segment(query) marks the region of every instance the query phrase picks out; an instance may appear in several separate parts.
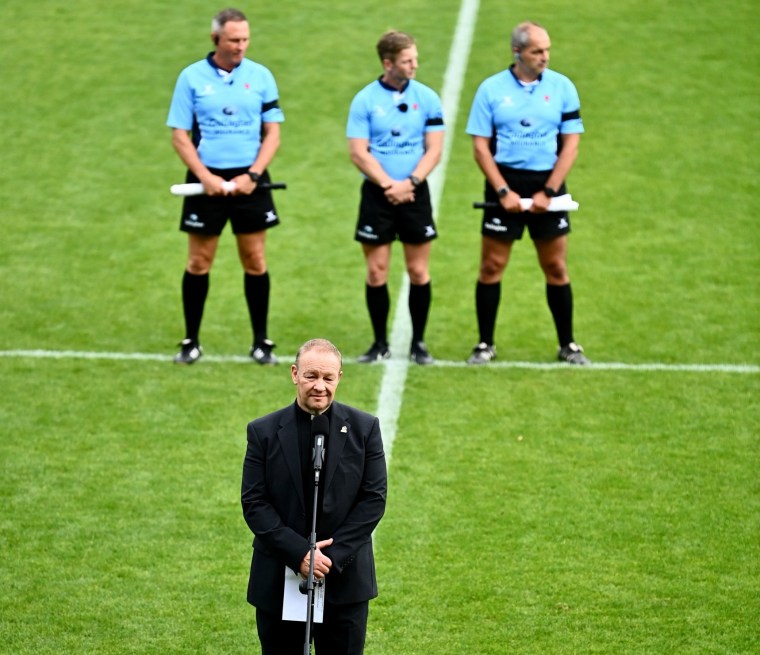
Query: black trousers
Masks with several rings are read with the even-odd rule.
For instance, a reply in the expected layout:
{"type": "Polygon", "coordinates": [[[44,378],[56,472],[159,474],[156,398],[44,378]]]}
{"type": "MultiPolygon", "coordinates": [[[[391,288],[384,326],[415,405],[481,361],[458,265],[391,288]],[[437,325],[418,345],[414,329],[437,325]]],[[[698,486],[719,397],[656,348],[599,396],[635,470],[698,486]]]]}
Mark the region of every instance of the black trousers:
{"type": "MultiPolygon", "coordinates": [[[[312,631],[315,655],[362,655],[366,636],[369,601],[359,603],[343,605],[325,603],[324,622],[320,624],[314,623],[312,631]]],[[[257,608],[256,613],[257,630],[262,649],[262,655],[303,655],[305,638],[305,622],[282,621],[279,615],[273,615],[257,608]]]]}

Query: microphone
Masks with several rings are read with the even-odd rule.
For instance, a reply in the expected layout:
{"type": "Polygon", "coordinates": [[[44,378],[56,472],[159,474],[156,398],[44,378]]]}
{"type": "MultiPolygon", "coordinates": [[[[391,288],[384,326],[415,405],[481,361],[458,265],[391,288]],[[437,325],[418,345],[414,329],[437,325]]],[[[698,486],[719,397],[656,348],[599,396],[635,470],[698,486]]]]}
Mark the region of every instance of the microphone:
{"type": "Polygon", "coordinates": [[[403,113],[404,113],[408,110],[408,106],[406,103],[402,103],[397,106],[397,108],[403,113]]]}
{"type": "MultiPolygon", "coordinates": [[[[312,416],[311,433],[314,440],[314,446],[312,451],[315,486],[314,491],[314,505],[313,524],[310,542],[310,554],[312,558],[314,557],[316,549],[316,532],[318,484],[324,459],[324,449],[325,440],[329,432],[329,418],[323,414],[312,416]]],[[[317,581],[313,575],[313,559],[310,568],[309,577],[299,582],[299,590],[302,594],[306,594],[309,590],[309,579],[317,586],[321,585],[323,581],[317,581]]]]}
{"type": "Polygon", "coordinates": [[[329,433],[329,418],[323,414],[313,416],[311,427],[311,433],[314,440],[314,447],[312,452],[313,456],[313,467],[315,471],[321,471],[324,459],[324,445],[326,437],[329,433]]]}
{"type": "MultiPolygon", "coordinates": [[[[302,579],[299,583],[299,592],[304,595],[308,594],[308,579],[302,579]]],[[[314,581],[315,587],[321,587],[324,583],[324,579],[319,579],[318,581],[315,577],[314,581]]]]}

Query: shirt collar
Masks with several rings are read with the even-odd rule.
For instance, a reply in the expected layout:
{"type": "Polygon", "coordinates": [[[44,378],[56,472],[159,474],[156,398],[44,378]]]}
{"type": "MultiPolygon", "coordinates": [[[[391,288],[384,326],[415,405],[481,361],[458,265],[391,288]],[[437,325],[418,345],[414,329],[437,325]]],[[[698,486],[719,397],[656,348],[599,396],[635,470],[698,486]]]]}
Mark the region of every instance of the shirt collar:
{"type": "MultiPolygon", "coordinates": [[[[519,80],[514,72],[515,64],[512,64],[508,69],[516,83],[522,87],[526,84],[519,80]]],[[[538,75],[537,82],[539,83],[542,81],[543,73],[538,75]]]]}
{"type": "Polygon", "coordinates": [[[227,72],[220,69],[213,59],[215,52],[216,51],[212,51],[207,54],[206,60],[209,65],[216,71],[222,71],[226,74],[230,75],[234,73],[238,67],[242,64],[242,62],[233,68],[232,71],[227,72]]]}
{"type": "MultiPolygon", "coordinates": [[[[296,399],[294,403],[298,418],[310,423],[313,415],[301,408],[296,399]]],[[[329,419],[331,419],[332,413],[333,404],[331,403],[327,410],[323,414],[329,419]]]]}
{"type": "Polygon", "coordinates": [[[403,94],[409,87],[411,80],[407,80],[407,82],[402,89],[397,89],[389,85],[382,80],[383,75],[378,78],[378,81],[383,88],[391,92],[403,94]]]}

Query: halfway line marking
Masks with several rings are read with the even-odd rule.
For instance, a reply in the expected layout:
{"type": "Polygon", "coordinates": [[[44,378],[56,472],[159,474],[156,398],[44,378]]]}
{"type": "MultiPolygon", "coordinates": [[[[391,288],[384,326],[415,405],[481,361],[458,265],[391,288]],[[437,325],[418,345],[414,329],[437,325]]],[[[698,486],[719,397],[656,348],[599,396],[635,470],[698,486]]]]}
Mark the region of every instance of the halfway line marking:
{"type": "MultiPolygon", "coordinates": [[[[434,215],[437,217],[437,211],[445,179],[445,174],[451,149],[459,102],[479,8],[479,0],[463,0],[459,14],[445,74],[441,98],[446,126],[446,136],[440,163],[428,178],[434,215]]],[[[409,296],[409,277],[405,272],[396,300],[396,308],[389,343],[392,357],[384,363],[384,371],[378,398],[377,415],[380,421],[387,461],[390,461],[409,365],[408,350],[411,340],[411,323],[405,299],[409,296]]]]}

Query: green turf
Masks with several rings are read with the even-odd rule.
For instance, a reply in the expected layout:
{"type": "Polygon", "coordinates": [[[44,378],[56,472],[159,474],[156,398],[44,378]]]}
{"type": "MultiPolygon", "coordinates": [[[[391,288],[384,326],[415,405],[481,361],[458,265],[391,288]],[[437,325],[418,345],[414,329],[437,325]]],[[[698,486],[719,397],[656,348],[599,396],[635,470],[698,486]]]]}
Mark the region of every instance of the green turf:
{"type": "MultiPolygon", "coordinates": [[[[174,80],[181,67],[207,53],[211,6],[201,2],[108,3],[6,0],[0,10],[0,35],[5,45],[0,161],[1,291],[0,422],[0,653],[11,655],[258,653],[253,612],[244,600],[251,538],[238,507],[246,422],[294,399],[287,369],[209,360],[185,369],[160,361],[13,356],[18,349],[172,355],[182,332],[180,285],[186,241],[177,230],[179,203],[167,190],[183,176],[164,124],[174,80]]],[[[380,597],[372,604],[366,652],[387,655],[525,653],[557,654],[752,653],[760,651],[760,508],[758,374],[651,370],[475,369],[443,366],[409,369],[391,460],[388,511],[376,534],[380,597]]],[[[546,24],[553,39],[553,66],[576,81],[587,131],[569,185],[582,210],[574,215],[569,261],[576,301],[576,335],[594,361],[630,364],[757,365],[760,234],[755,222],[758,182],[757,4],[752,1],[569,3],[482,0],[438,217],[441,237],[433,246],[433,306],[426,342],[443,362],[462,362],[476,341],[474,292],[479,246],[477,201],[482,185],[463,126],[478,82],[507,64],[510,26],[529,16],[546,24]]],[[[369,344],[361,252],[352,239],[360,178],[349,162],[343,127],[353,93],[380,72],[372,46],[385,28],[407,29],[419,38],[421,81],[441,90],[459,6],[457,0],[362,3],[336,0],[318,10],[302,1],[244,8],[252,20],[252,55],[275,72],[287,121],[272,175],[290,187],[276,197],[283,224],[270,234],[268,253],[273,286],[270,331],[286,361],[307,337],[327,336],[353,358],[369,344]]],[[[553,362],[555,339],[534,254],[528,241],[517,245],[505,280],[496,340],[501,362],[553,362]]],[[[208,355],[247,355],[250,337],[233,239],[226,233],[215,264],[202,335],[208,355]]],[[[347,363],[339,399],[375,412],[383,369],[347,363]]],[[[401,282],[400,251],[394,251],[392,290],[401,282]]]]}

